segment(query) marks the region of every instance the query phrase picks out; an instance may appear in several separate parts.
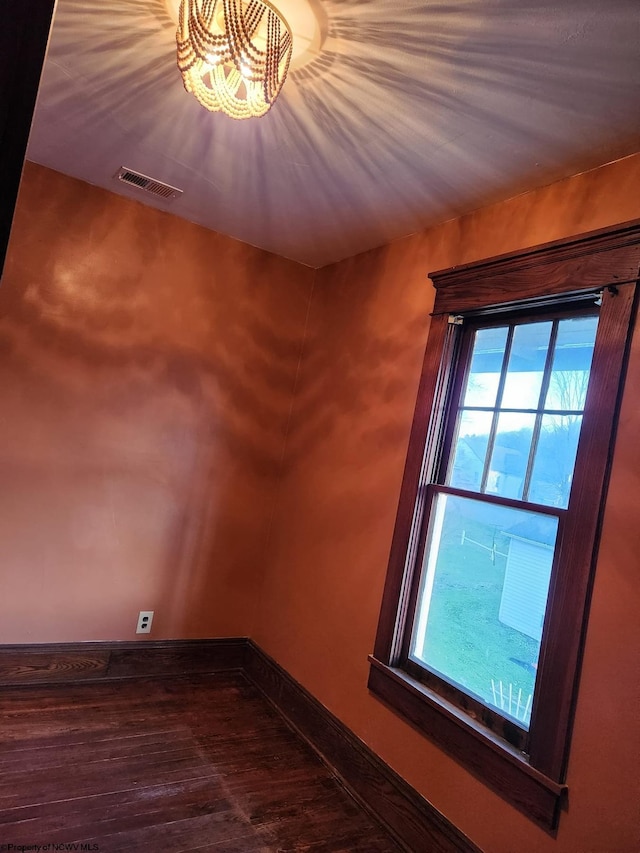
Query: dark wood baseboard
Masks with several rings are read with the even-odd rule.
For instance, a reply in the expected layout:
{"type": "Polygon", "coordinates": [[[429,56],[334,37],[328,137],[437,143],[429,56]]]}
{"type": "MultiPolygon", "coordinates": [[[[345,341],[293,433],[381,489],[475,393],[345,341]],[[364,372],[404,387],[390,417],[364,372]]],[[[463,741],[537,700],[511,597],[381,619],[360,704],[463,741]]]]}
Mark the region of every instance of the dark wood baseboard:
{"type": "Polygon", "coordinates": [[[32,645],[0,645],[0,686],[71,683],[93,681],[114,681],[131,678],[236,670],[243,669],[247,638],[222,638],[218,639],[119,642],[99,642],[32,645]]]}
{"type": "Polygon", "coordinates": [[[220,639],[110,642],[34,645],[0,645],[0,687],[116,681],[174,675],[239,671],[253,683],[341,781],[350,794],[373,816],[402,847],[411,853],[483,853],[475,845],[381,759],[278,664],[247,638],[219,638],[220,639]]]}
{"type": "Polygon", "coordinates": [[[480,849],[385,763],[351,731],[281,667],[252,642],[248,641],[244,673],[261,691],[340,778],[345,786],[366,809],[375,816],[398,842],[413,853],[481,853],[480,849]]]}

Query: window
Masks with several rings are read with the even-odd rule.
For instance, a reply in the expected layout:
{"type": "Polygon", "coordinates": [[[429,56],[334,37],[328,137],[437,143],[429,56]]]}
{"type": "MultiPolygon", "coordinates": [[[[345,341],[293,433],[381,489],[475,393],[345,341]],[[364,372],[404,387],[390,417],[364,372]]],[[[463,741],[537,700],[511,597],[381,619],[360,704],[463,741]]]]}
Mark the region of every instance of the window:
{"type": "Polygon", "coordinates": [[[555,829],[566,794],[565,777],[582,642],[618,402],[630,332],[640,251],[637,223],[620,229],[432,275],[436,288],[436,299],[405,471],[369,685],[372,692],[391,705],[521,810],[551,831],[555,829]]]}
{"type": "Polygon", "coordinates": [[[559,531],[566,516],[597,328],[597,308],[582,310],[498,320],[485,318],[464,323],[457,372],[463,379],[450,406],[443,456],[434,483],[425,488],[428,520],[422,559],[415,580],[417,593],[413,619],[408,620],[403,658],[407,671],[429,684],[441,679],[449,697],[483,714],[486,723],[519,748],[526,751],[552,565],[559,531]]]}

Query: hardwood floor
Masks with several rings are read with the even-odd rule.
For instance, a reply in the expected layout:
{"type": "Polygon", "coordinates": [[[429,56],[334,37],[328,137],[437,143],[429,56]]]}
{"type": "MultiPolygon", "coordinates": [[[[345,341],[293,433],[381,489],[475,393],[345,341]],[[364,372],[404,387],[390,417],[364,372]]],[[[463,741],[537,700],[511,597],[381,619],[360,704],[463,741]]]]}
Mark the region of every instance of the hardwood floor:
{"type": "Polygon", "coordinates": [[[399,853],[399,848],[355,802],[315,755],[242,674],[226,673],[111,683],[0,689],[0,850],[29,845],[33,853],[40,853],[36,845],[50,845],[49,850],[89,850],[98,853],[208,853],[275,853],[279,851],[308,851],[330,853],[399,853]]]}

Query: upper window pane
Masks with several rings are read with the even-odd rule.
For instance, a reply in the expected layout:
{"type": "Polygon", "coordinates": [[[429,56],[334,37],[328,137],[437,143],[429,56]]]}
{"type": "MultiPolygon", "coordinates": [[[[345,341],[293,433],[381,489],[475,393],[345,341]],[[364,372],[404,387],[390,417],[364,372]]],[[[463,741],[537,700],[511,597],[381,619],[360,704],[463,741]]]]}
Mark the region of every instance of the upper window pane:
{"type": "Polygon", "coordinates": [[[502,408],[533,409],[538,408],[552,326],[551,322],[521,324],[515,328],[501,405],[502,408]]]}
{"type": "Polygon", "coordinates": [[[578,443],[582,422],[582,415],[571,415],[545,415],[542,419],[541,428],[529,490],[528,500],[536,503],[567,508],[572,482],[578,443]]]}
{"type": "Polygon", "coordinates": [[[561,320],[559,324],[551,375],[545,403],[545,410],[582,411],[584,407],[598,320],[597,316],[561,320]]]}
{"type": "Polygon", "coordinates": [[[523,414],[507,412],[499,416],[486,484],[484,492],[518,500],[522,498],[536,417],[532,414],[523,414]]]}
{"type": "Polygon", "coordinates": [[[472,410],[463,412],[459,419],[457,432],[454,443],[454,457],[450,476],[448,481],[451,486],[472,491],[480,491],[481,487],[490,433],[494,415],[490,412],[472,410]]]}
{"type": "Polygon", "coordinates": [[[508,332],[508,327],[479,329],[475,335],[470,367],[465,389],[463,405],[467,407],[476,406],[493,408],[496,403],[497,393],[503,364],[508,332]]]}

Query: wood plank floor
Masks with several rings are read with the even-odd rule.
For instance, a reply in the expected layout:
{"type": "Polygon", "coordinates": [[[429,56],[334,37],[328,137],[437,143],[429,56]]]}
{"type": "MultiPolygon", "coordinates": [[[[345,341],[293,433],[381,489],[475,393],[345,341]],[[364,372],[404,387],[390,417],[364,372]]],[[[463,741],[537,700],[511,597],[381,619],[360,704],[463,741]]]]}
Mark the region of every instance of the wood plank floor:
{"type": "Polygon", "coordinates": [[[50,849],[89,850],[98,853],[189,853],[272,853],[290,851],[341,853],[399,853],[400,848],[359,808],[305,743],[289,729],[281,717],[239,673],[113,683],[0,689],[0,850],[27,845],[69,845],[50,849]]]}

